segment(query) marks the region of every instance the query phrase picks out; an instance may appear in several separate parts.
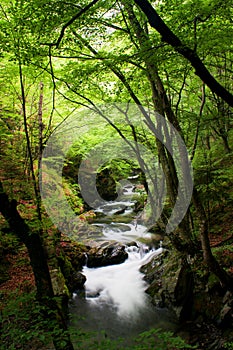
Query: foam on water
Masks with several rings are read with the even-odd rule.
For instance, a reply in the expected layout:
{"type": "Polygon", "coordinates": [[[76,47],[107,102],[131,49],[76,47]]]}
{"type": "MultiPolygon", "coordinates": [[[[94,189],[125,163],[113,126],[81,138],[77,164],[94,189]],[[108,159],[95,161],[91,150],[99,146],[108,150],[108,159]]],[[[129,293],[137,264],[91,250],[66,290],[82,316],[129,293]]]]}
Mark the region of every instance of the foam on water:
{"type": "Polygon", "coordinates": [[[141,309],[145,309],[147,306],[148,298],[145,293],[146,283],[143,279],[143,275],[139,272],[139,267],[144,264],[153,256],[162,252],[162,247],[155,251],[151,251],[147,253],[142,257],[142,249],[134,247],[130,247],[128,252],[129,256],[125,263],[119,265],[115,265],[98,268],[84,268],[83,272],[87,279],[85,286],[86,290],[86,298],[91,305],[95,305],[111,304],[119,316],[124,317],[133,317],[137,316],[141,309]]]}
{"type": "Polygon", "coordinates": [[[111,223],[103,226],[103,234],[106,240],[116,240],[120,242],[125,243],[129,242],[133,240],[137,240],[141,238],[150,238],[151,234],[147,232],[147,228],[145,226],[138,224],[128,223],[130,224],[119,223],[115,223],[113,222],[111,223]]]}

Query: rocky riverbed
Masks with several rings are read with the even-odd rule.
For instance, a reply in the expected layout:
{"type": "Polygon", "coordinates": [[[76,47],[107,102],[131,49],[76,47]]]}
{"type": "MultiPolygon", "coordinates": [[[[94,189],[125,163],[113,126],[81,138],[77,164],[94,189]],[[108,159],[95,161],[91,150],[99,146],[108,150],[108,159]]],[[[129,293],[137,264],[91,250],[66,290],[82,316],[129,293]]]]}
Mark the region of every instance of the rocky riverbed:
{"type": "MultiPolygon", "coordinates": [[[[162,253],[154,257],[140,268],[141,273],[143,273],[147,286],[146,293],[151,297],[151,303],[156,307],[163,308],[169,308],[176,315],[179,325],[176,334],[184,338],[189,344],[198,346],[198,349],[210,349],[215,350],[228,349],[226,344],[233,338],[233,332],[232,293],[223,289],[215,278],[207,272],[202,272],[198,270],[198,260],[187,261],[178,253],[165,248],[162,253]]],[[[76,285],[73,283],[73,289],[81,289],[85,287],[86,278],[81,271],[81,267],[86,264],[90,267],[97,267],[115,264],[120,264],[126,260],[128,256],[125,245],[117,242],[93,242],[89,245],[84,245],[80,248],[78,244],[67,241],[63,248],[67,257],[71,263],[79,267],[76,277],[76,285]]]]}
{"type": "Polygon", "coordinates": [[[153,258],[150,262],[141,267],[140,271],[145,274],[144,278],[150,284],[146,291],[151,296],[152,304],[167,307],[174,311],[180,323],[180,327],[177,333],[186,339],[190,344],[195,345],[197,344],[199,349],[228,349],[225,344],[229,342],[229,339],[233,339],[233,296],[232,292],[225,290],[211,273],[200,269],[199,261],[194,259],[188,261],[178,253],[173,250],[167,250],[165,249],[162,254],[153,258]]]}

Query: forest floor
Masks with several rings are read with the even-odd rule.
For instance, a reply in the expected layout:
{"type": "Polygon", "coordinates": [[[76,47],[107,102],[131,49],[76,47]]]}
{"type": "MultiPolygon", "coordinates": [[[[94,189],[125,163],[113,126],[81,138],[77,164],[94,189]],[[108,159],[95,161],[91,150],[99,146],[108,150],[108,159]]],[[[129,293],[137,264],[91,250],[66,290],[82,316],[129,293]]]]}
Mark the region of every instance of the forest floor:
{"type": "Polygon", "coordinates": [[[7,272],[9,277],[8,280],[0,285],[0,292],[5,293],[14,291],[18,290],[18,292],[31,292],[35,287],[35,282],[33,272],[30,264],[30,260],[26,248],[23,246],[21,246],[17,253],[10,253],[5,256],[8,264],[9,264],[9,268],[7,272]]]}

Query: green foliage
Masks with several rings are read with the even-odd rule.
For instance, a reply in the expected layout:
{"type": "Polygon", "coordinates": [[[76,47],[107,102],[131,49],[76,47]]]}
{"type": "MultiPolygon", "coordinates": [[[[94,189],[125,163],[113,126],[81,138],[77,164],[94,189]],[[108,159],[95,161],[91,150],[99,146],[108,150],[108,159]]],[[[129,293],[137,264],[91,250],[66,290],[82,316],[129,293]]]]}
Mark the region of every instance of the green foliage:
{"type": "MultiPolygon", "coordinates": [[[[40,350],[50,343],[52,343],[52,336],[58,336],[62,339],[61,331],[54,326],[49,319],[44,316],[50,312],[46,311],[36,302],[34,293],[24,294],[20,294],[16,291],[8,295],[7,302],[4,306],[1,313],[1,325],[2,339],[0,349],[3,350],[7,349],[12,350],[20,349],[25,350],[29,349],[40,350]]],[[[119,339],[113,340],[106,337],[104,330],[101,335],[94,332],[84,332],[83,330],[70,327],[69,330],[75,349],[86,350],[86,349],[95,350],[115,350],[119,349],[134,350],[151,350],[156,348],[156,350],[181,349],[193,349],[197,348],[189,345],[181,338],[173,335],[172,332],[165,332],[160,329],[152,329],[146,332],[141,333],[136,339],[132,341],[132,345],[126,345],[124,339],[119,339]]]]}
{"type": "MultiPolygon", "coordinates": [[[[0,85],[2,92],[0,107],[0,138],[1,154],[0,177],[4,179],[4,186],[9,195],[21,203],[17,207],[35,231],[40,225],[35,219],[34,196],[25,138],[22,114],[22,98],[20,90],[18,71],[20,62],[22,66],[26,97],[26,110],[32,156],[36,171],[38,160],[38,120],[39,84],[42,80],[45,85],[43,111],[43,145],[54,129],[75,111],[88,131],[71,148],[68,153],[63,173],[65,178],[62,185],[57,190],[57,202],[52,203],[59,209],[59,196],[64,191],[69,204],[78,215],[82,212],[83,206],[77,181],[77,170],[80,163],[90,151],[98,145],[105,151],[103,143],[116,136],[116,131],[106,122],[102,124],[93,123],[90,133],[88,121],[80,112],[79,107],[89,105],[94,109],[94,103],[131,102],[133,93],[137,96],[140,103],[154,109],[153,99],[155,95],[148,79],[151,73],[147,66],[146,61],[158,67],[158,73],[165,88],[169,102],[181,126],[187,147],[192,151],[196,132],[198,132],[196,152],[193,163],[195,170],[195,181],[208,214],[215,215],[216,208],[231,206],[233,199],[233,170],[231,154],[225,157],[224,139],[232,147],[232,112],[221,100],[206,89],[205,94],[205,104],[201,116],[200,109],[203,98],[201,89],[203,84],[195,75],[189,63],[161,40],[160,35],[149,27],[144,15],[133,5],[136,17],[148,36],[141,49],[141,43],[131,25],[124,1],[113,3],[106,1],[100,1],[84,15],[77,19],[66,30],[58,48],[55,44],[63,26],[82,8],[88,4],[89,0],[83,0],[77,4],[71,1],[22,0],[12,1],[5,0],[0,7],[1,48],[0,85]],[[31,206],[23,202],[32,199],[31,206]]],[[[214,77],[230,91],[232,91],[232,1],[187,0],[182,2],[164,0],[155,3],[158,12],[173,31],[190,47],[195,49],[214,77]]],[[[3,347],[14,350],[21,347],[35,338],[42,342],[47,342],[47,337],[42,330],[44,324],[38,308],[30,309],[30,298],[16,301],[12,295],[12,302],[3,311],[3,347]],[[20,303],[24,305],[27,313],[23,312],[20,303]]],[[[152,330],[140,336],[133,349],[153,349],[156,343],[156,349],[186,348],[181,339],[174,337],[169,333],[152,330]]],[[[135,163],[116,159],[105,164],[100,170],[108,169],[117,181],[127,177],[135,163]]],[[[86,335],[83,339],[79,333],[77,340],[83,342],[83,350],[87,344],[90,349],[117,349],[120,345],[108,339],[94,340],[86,335]]],[[[135,129],[138,140],[156,154],[155,139],[151,137],[149,129],[146,124],[135,129]]],[[[1,234],[1,250],[13,249],[17,243],[13,237],[1,234]]],[[[128,138],[133,139],[132,130],[125,120],[117,126],[128,138]]],[[[54,182],[47,190],[53,192],[58,178],[54,178],[54,182]]],[[[61,160],[62,154],[53,160],[55,164],[61,160]]],[[[44,228],[50,227],[45,218],[44,228]]],[[[230,255],[224,263],[229,264],[230,255]]]]}
{"type": "Polygon", "coordinates": [[[132,348],[138,350],[145,350],[154,349],[158,350],[179,349],[195,349],[198,347],[196,346],[192,346],[187,344],[182,338],[178,336],[174,336],[172,332],[164,332],[160,329],[152,329],[139,335],[139,337],[135,341],[139,344],[132,348]]]}
{"type": "Polygon", "coordinates": [[[220,210],[231,204],[233,197],[232,184],[233,186],[233,175],[232,154],[222,154],[222,149],[220,155],[218,148],[220,148],[219,142],[215,144],[216,150],[212,150],[203,154],[198,153],[199,156],[197,160],[195,160],[195,173],[194,171],[195,179],[197,184],[197,188],[200,192],[203,203],[209,212],[209,215],[213,214],[216,222],[216,217],[217,211],[222,218],[224,213],[220,210]]]}
{"type": "Polygon", "coordinates": [[[81,329],[79,330],[74,329],[70,328],[71,337],[73,345],[75,350],[78,349],[83,350],[87,349],[94,350],[117,350],[124,349],[123,344],[122,346],[123,341],[122,339],[112,340],[108,338],[105,337],[105,333],[104,331],[100,334],[99,335],[94,332],[83,332],[81,329]]]}
{"type": "Polygon", "coordinates": [[[62,331],[58,326],[54,316],[54,311],[46,307],[41,305],[36,301],[34,293],[24,294],[20,293],[16,290],[7,295],[7,303],[5,299],[1,312],[0,325],[1,323],[1,339],[0,350],[18,350],[16,349],[25,350],[40,350],[49,348],[53,349],[53,341],[54,337],[59,338],[59,340],[65,347],[68,331],[62,331]]]}
{"type": "Polygon", "coordinates": [[[136,166],[137,165],[132,162],[130,162],[123,159],[113,159],[108,163],[100,168],[99,171],[100,172],[106,169],[110,170],[109,171],[112,175],[115,181],[118,181],[122,179],[126,179],[131,175],[132,169],[134,169],[136,166]]]}
{"type": "Polygon", "coordinates": [[[221,265],[225,267],[227,269],[231,269],[232,267],[233,249],[232,245],[229,240],[229,243],[227,242],[221,246],[213,248],[213,254],[217,259],[221,265]]]}
{"type": "Polygon", "coordinates": [[[129,346],[126,341],[121,338],[114,340],[107,338],[104,331],[100,334],[92,333],[87,333],[80,331],[82,330],[77,331],[71,329],[72,339],[75,349],[86,350],[84,349],[97,350],[119,350],[123,349],[128,350],[150,350],[154,349],[158,350],[189,349],[196,349],[198,346],[192,346],[187,344],[182,338],[178,336],[174,336],[172,332],[165,332],[160,329],[152,329],[148,331],[142,333],[133,340],[129,342],[133,343],[129,346]]]}
{"type": "Polygon", "coordinates": [[[7,304],[4,305],[1,314],[1,331],[2,335],[0,349],[3,350],[7,349],[12,350],[20,349],[24,350],[29,349],[41,350],[42,346],[51,342],[51,337],[46,330],[48,327],[41,311],[40,305],[36,302],[34,293],[26,294],[18,294],[16,291],[11,293],[7,297],[7,304]]]}
{"type": "Polygon", "coordinates": [[[11,233],[9,228],[7,227],[3,227],[5,228],[0,229],[0,248],[2,252],[1,256],[6,253],[15,253],[19,247],[19,241],[15,234],[11,233]]]}
{"type": "Polygon", "coordinates": [[[67,180],[63,180],[63,190],[69,204],[74,212],[79,215],[80,214],[83,212],[83,201],[80,194],[80,189],[78,184],[70,184],[67,180]]]}
{"type": "Polygon", "coordinates": [[[4,226],[1,223],[0,232],[0,284],[5,282],[9,279],[8,272],[8,268],[10,267],[10,263],[8,260],[7,255],[10,254],[15,254],[18,250],[20,245],[19,242],[18,238],[11,232],[9,228],[4,226]]]}

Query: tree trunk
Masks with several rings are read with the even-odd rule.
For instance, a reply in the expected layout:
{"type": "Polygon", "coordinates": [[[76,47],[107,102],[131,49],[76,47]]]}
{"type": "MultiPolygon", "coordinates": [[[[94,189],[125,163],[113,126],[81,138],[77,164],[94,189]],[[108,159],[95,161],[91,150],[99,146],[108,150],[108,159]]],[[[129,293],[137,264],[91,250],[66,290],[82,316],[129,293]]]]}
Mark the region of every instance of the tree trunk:
{"type": "Polygon", "coordinates": [[[222,269],[218,262],[213,255],[211,250],[209,238],[208,233],[208,222],[204,208],[200,200],[199,195],[196,189],[194,187],[193,194],[193,201],[196,211],[196,215],[198,216],[199,220],[199,227],[200,237],[203,255],[204,262],[205,262],[210,271],[218,277],[223,287],[225,287],[230,290],[233,290],[233,279],[226,273],[224,269],[222,269]]]}
{"type": "Polygon", "coordinates": [[[64,316],[55,299],[47,262],[47,257],[43,245],[42,240],[38,232],[33,233],[17,211],[17,203],[14,199],[10,201],[3,189],[2,183],[0,181],[0,211],[8,223],[12,231],[19,237],[20,241],[24,243],[29,253],[30,261],[33,271],[37,289],[37,298],[41,305],[46,307],[47,312],[45,316],[50,320],[51,330],[54,345],[57,350],[74,350],[68,333],[64,316]],[[55,329],[59,329],[59,332],[55,329]]]}
{"type": "Polygon", "coordinates": [[[40,92],[38,108],[38,174],[39,172],[39,171],[41,163],[43,148],[43,121],[42,117],[43,105],[43,86],[44,86],[42,82],[40,82],[40,92]]]}
{"type": "MultiPolygon", "coordinates": [[[[151,87],[154,109],[161,115],[166,116],[168,120],[182,136],[182,132],[178,121],[172,109],[164,87],[160,77],[158,73],[158,69],[156,63],[156,57],[153,57],[153,48],[146,30],[143,29],[134,13],[132,3],[126,1],[122,1],[127,12],[131,27],[136,35],[142,52],[150,50],[151,56],[149,57],[145,56],[144,60],[146,67],[146,74],[151,87]]],[[[178,177],[176,167],[172,156],[161,141],[156,136],[156,142],[159,160],[162,166],[166,181],[169,199],[172,205],[174,206],[177,200],[178,188],[178,177]]],[[[189,221],[188,217],[185,217],[179,227],[179,232],[184,240],[190,244],[191,244],[191,235],[189,221]]],[[[162,136],[164,132],[167,140],[170,138],[169,132],[166,128],[166,125],[163,125],[164,131],[161,126],[158,121],[157,131],[151,119],[147,124],[150,129],[155,135],[159,132],[162,136]]]]}
{"type": "Polygon", "coordinates": [[[37,213],[40,223],[42,218],[41,213],[41,205],[40,200],[41,200],[37,183],[34,170],[33,159],[31,147],[30,137],[29,133],[27,120],[26,105],[26,100],[25,89],[23,79],[23,71],[22,66],[20,58],[18,62],[19,66],[19,75],[21,91],[22,105],[22,110],[24,125],[25,136],[26,138],[27,149],[29,160],[30,168],[35,196],[37,208],[37,213]]]}
{"type": "Polygon", "coordinates": [[[228,138],[227,134],[222,134],[221,136],[223,141],[224,149],[227,154],[231,152],[231,149],[229,145],[228,138]]]}

